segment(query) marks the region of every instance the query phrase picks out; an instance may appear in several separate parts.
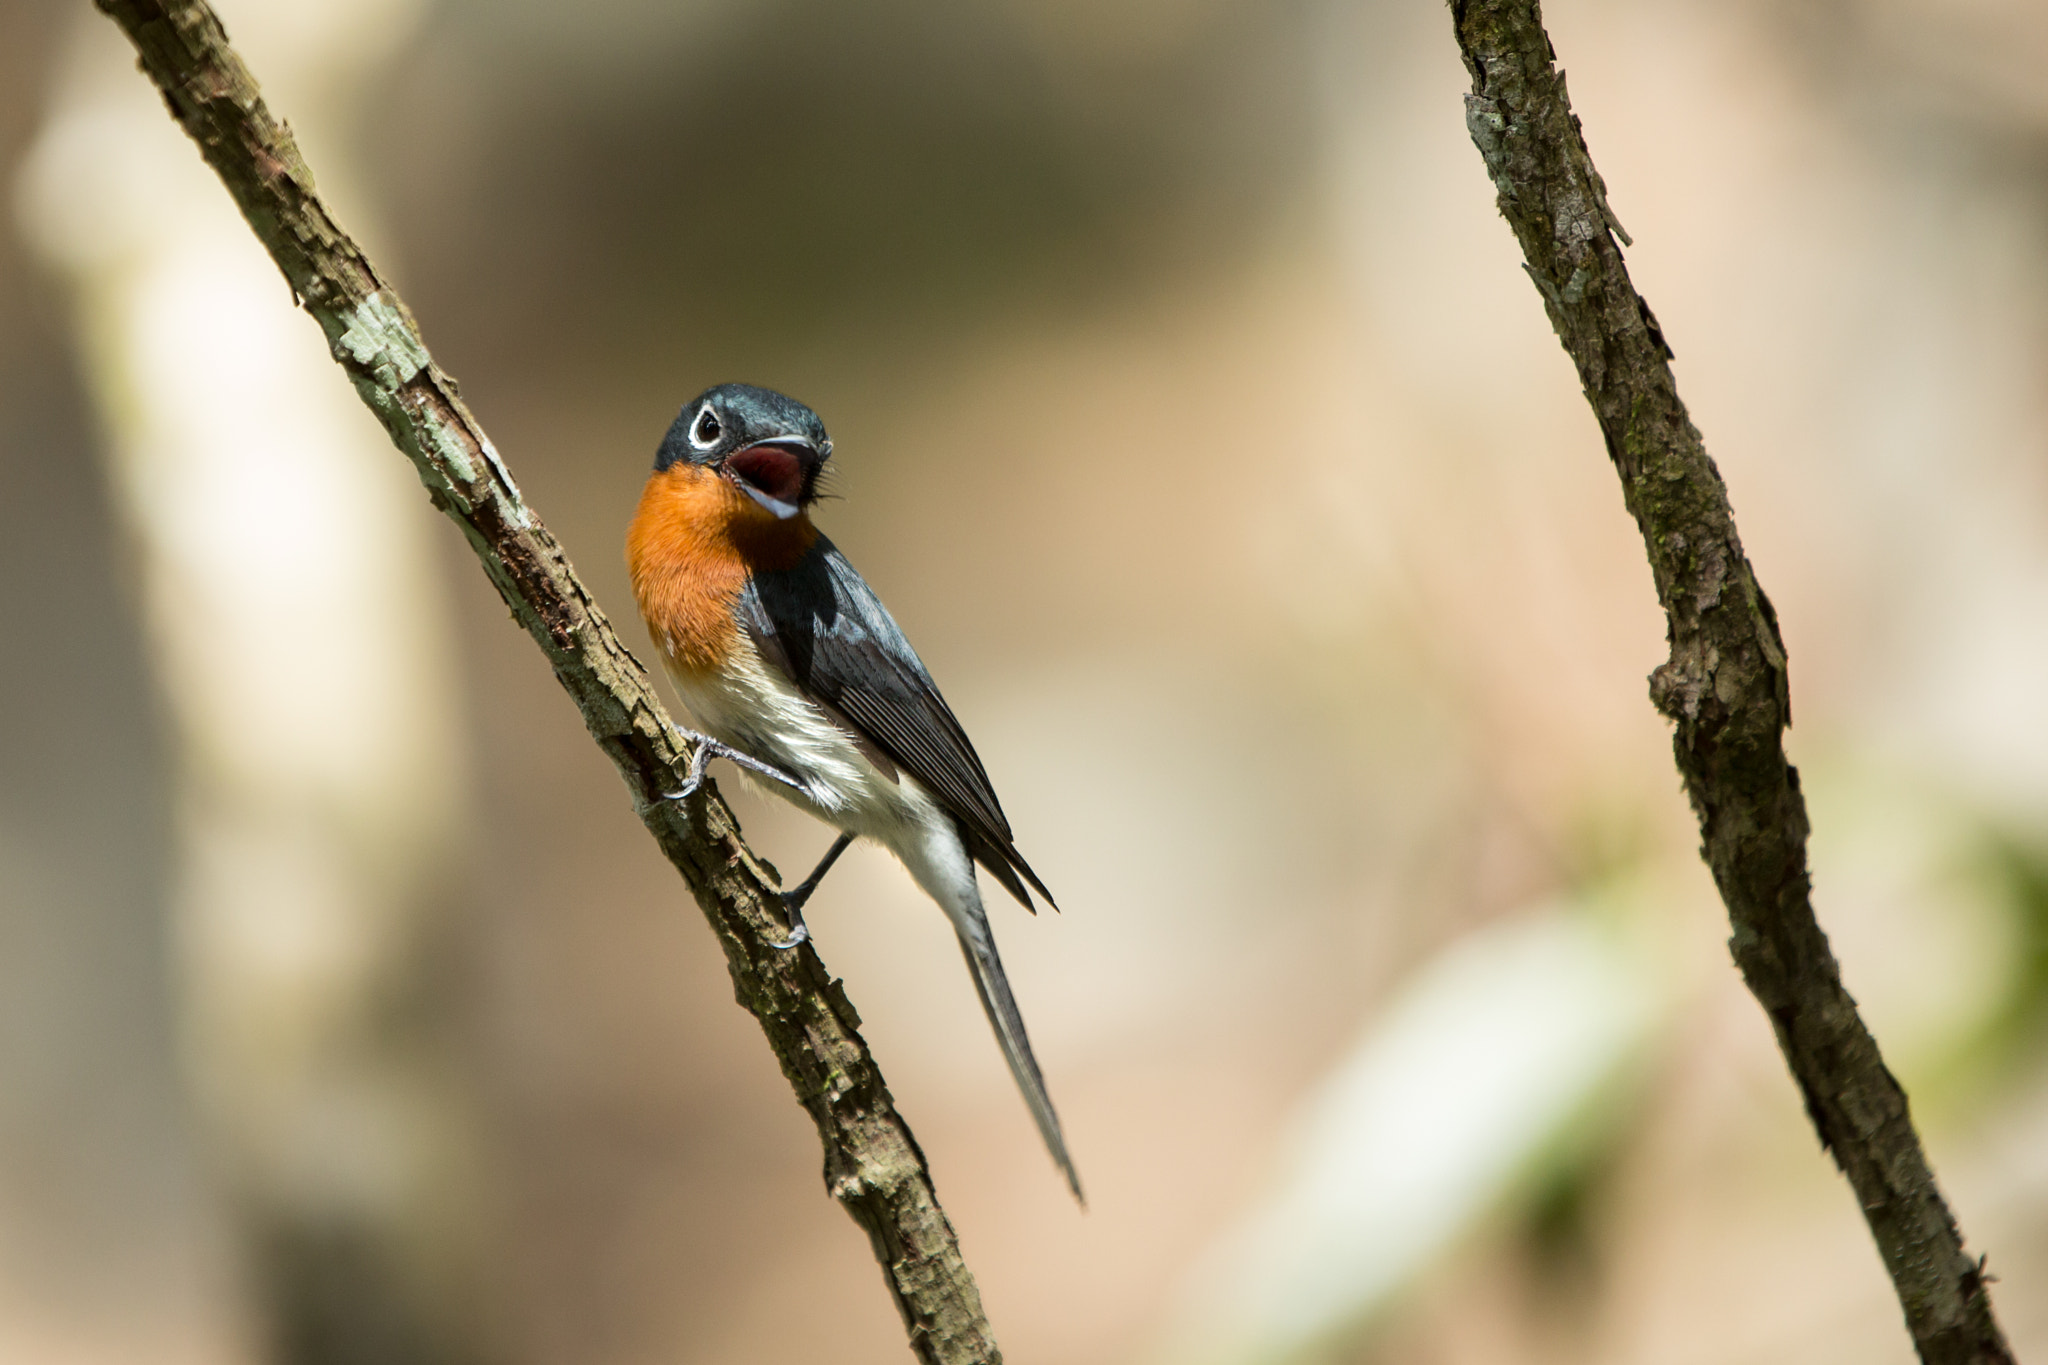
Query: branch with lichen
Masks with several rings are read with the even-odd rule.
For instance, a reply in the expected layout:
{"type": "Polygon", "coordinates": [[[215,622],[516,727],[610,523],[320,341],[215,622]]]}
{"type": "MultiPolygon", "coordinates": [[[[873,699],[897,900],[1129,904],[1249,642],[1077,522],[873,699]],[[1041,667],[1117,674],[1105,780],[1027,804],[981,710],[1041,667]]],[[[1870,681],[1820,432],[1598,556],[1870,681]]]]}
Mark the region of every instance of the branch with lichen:
{"type": "Polygon", "coordinates": [[[1677,393],[1665,337],[1627,274],[1620,247],[1630,242],[1608,205],[1534,0],[1451,0],[1456,37],[1473,82],[1465,117],[1556,333],[1578,369],[1644,541],[1659,598],[1667,614],[1670,657],[1650,675],[1650,699],[1675,725],[1675,758],[1702,830],[1702,852],[1732,919],[1734,960],[1768,1016],[1815,1128],[1858,1197],[1922,1360],[1932,1365],[2010,1365],[2012,1355],[1994,1319],[1981,1263],[1968,1255],[1910,1120],[1907,1101],[1860,1017],[1812,909],[1806,855],[1808,820],[1796,770],[1787,762],[1781,735],[1790,722],[1787,660],[1774,612],[1741,548],[1725,487],[1677,393]]]}
{"type": "Polygon", "coordinates": [[[254,81],[204,0],[96,0],[134,42],[142,65],[329,342],[333,356],[423,481],[434,504],[460,527],[512,614],[538,644],[596,740],[620,770],[643,822],[688,885],[724,949],[739,1002],[754,1014],[821,1139],[826,1186],[868,1235],[918,1358],[934,1365],[985,1365],[1001,1357],[924,1159],[858,1029],[858,1014],[811,946],[781,952],[770,945],[784,933],[779,892],[744,842],[730,810],[708,782],[683,802],[661,798],[682,786],[691,755],[670,723],[648,679],[574,573],[567,556],[523,499],[504,463],[428,351],[404,303],[327,211],[288,129],[271,116],[254,81]]]}

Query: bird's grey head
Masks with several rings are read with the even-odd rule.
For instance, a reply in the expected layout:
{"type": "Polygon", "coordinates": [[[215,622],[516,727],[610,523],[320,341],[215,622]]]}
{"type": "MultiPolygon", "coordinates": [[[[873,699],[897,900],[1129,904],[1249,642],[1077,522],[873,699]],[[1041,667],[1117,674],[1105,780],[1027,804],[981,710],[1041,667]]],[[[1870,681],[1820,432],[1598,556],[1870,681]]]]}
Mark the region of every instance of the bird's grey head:
{"type": "Polygon", "coordinates": [[[780,518],[789,518],[816,499],[819,470],[833,449],[820,418],[808,407],[775,391],[746,384],[729,383],[715,386],[684,406],[660,446],[653,466],[658,473],[684,463],[712,470],[780,518]]]}

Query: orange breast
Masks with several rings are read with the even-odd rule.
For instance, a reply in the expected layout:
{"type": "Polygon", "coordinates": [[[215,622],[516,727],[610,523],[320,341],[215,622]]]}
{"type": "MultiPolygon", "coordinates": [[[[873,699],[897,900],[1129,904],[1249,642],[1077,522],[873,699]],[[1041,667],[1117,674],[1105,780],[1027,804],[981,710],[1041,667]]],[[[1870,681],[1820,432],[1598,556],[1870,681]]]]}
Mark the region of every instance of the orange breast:
{"type": "Polygon", "coordinates": [[[752,572],[793,567],[818,536],[806,514],[780,521],[714,472],[683,461],[650,476],[628,533],[627,558],[633,590],[652,637],[676,669],[689,672],[717,671],[738,647],[740,633],[733,617],[733,603],[752,572]]]}

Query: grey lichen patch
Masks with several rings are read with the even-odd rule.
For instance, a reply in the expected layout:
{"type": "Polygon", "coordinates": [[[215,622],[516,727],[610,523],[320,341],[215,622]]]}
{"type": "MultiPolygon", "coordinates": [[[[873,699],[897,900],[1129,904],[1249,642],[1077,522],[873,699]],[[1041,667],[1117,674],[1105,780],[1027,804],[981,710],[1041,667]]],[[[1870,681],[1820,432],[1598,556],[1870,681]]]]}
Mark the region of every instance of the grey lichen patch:
{"type": "Polygon", "coordinates": [[[368,369],[385,390],[394,390],[410,380],[429,363],[429,355],[406,317],[380,290],[371,294],[346,315],[346,326],[335,342],[336,359],[368,369]]]}
{"type": "MultiPolygon", "coordinates": [[[[465,486],[474,484],[477,480],[476,467],[470,458],[469,449],[460,432],[451,426],[430,419],[426,427],[426,433],[432,456],[443,464],[465,486]]],[[[465,489],[456,489],[466,509],[472,502],[464,493],[465,489]]]]}
{"type": "Polygon", "coordinates": [[[1479,94],[1467,94],[1465,98],[1467,130],[1487,167],[1497,193],[1511,199],[1515,192],[1513,181],[1508,173],[1505,137],[1507,125],[1495,102],[1479,94]]]}
{"type": "Polygon", "coordinates": [[[1696,720],[1706,684],[1694,661],[1673,659],[1655,668],[1649,676],[1650,697],[1655,708],[1669,719],[1680,722],[1696,720]]]}
{"type": "Polygon", "coordinates": [[[492,496],[499,508],[500,515],[507,525],[516,529],[533,529],[534,523],[531,512],[518,496],[516,488],[509,492],[494,488],[492,496]]]}

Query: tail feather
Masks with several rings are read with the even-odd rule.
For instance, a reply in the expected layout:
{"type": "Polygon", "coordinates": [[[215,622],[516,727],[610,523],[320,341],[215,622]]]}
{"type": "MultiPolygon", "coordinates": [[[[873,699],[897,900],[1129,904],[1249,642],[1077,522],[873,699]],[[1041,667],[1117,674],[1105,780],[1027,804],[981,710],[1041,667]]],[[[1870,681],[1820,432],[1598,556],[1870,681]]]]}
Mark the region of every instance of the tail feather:
{"type": "Polygon", "coordinates": [[[1024,884],[1026,880],[1057,912],[1058,906],[1051,895],[1012,844],[999,844],[976,832],[963,822],[956,821],[956,828],[972,859],[991,874],[1018,902],[1035,916],[1037,908],[1024,884]]]}
{"type": "Polygon", "coordinates": [[[980,944],[961,933],[960,943],[981,1000],[1007,1062],[1050,1153],[1065,1176],[1078,1203],[1086,1205],[1077,1171],[1066,1148],[1060,1124],[1031,1049],[1025,1028],[992,939],[985,927],[980,944]]]}

